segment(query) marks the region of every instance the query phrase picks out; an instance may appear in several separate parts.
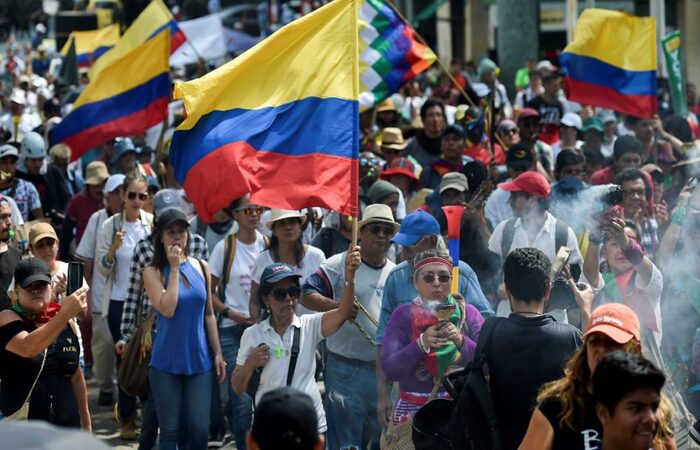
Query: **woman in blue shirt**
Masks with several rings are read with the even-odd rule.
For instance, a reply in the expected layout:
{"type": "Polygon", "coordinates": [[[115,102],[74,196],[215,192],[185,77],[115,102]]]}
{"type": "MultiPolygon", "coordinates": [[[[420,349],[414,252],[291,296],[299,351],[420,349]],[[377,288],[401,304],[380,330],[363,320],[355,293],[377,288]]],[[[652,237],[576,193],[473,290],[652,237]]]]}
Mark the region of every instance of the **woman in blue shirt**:
{"type": "Polygon", "coordinates": [[[180,423],[187,423],[188,450],[206,449],[208,440],[212,386],[211,370],[215,370],[220,384],[225,378],[225,367],[219,343],[216,321],[211,301],[208,263],[186,256],[190,237],[186,216],[179,209],[170,209],[160,214],[154,234],[154,254],[152,264],[144,270],[143,276],[146,292],[157,312],[157,331],[155,335],[149,373],[149,378],[160,426],[160,448],[164,450],[176,449],[180,423]]]}

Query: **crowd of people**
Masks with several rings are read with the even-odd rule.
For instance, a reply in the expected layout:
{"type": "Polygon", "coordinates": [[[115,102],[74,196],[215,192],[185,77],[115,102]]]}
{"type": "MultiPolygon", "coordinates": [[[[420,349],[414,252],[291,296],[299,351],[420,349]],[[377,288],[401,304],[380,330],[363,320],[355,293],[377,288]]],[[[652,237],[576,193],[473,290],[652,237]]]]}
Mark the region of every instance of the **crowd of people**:
{"type": "MultiPolygon", "coordinates": [[[[220,447],[229,435],[239,448],[394,448],[402,430],[430,400],[452,398],[440,379],[483,355],[489,369],[489,386],[503,449],[689,449],[700,436],[693,426],[700,411],[700,236],[700,151],[696,91],[689,85],[689,117],[681,117],[663,106],[654,117],[635,117],[568,101],[562,89],[563,74],[550,60],[530,64],[519,73],[516,93],[498,81],[498,66],[487,57],[472,65],[454,61],[447,73],[430,69],[381,103],[360,113],[360,218],[354,219],[315,207],[293,212],[253,203],[247,194],[214,215],[214,224],[202,221],[174,176],[167,149],[174,128],[183,118],[182,103],[171,102],[169,119],[143,135],[120,137],[100,145],[73,163],[66,144],[49,145],[50,130],[68,112],[76,90],[49,72],[42,51],[23,51],[11,44],[4,55],[0,88],[0,418],[28,418],[91,431],[86,379],[95,378],[99,408],[114,408],[122,440],[138,440],[140,449],[220,447]],[[114,378],[129,365],[126,355],[137,334],[148,336],[146,394],[136,396],[114,378]],[[445,206],[462,206],[458,261],[449,257],[445,206]],[[69,261],[85,265],[83,287],[66,295],[69,261]],[[262,427],[283,416],[300,429],[277,435],[262,427]],[[286,407],[315,416],[310,431],[307,419],[283,412],[286,407]],[[484,343],[479,334],[489,326],[491,339],[484,343]],[[353,226],[358,228],[359,242],[353,243],[353,226]]],[[[172,80],[183,78],[185,71],[173,70],[172,80]]]]}

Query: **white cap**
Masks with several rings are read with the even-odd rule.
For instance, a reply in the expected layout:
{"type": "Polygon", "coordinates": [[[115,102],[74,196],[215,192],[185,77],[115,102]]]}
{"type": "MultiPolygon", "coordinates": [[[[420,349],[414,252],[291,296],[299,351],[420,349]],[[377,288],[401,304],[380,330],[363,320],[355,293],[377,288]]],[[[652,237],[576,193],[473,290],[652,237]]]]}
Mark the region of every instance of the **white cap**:
{"type": "Polygon", "coordinates": [[[110,193],[118,188],[123,185],[126,176],[122,174],[116,174],[110,176],[107,180],[105,186],[105,192],[110,193]]]}
{"type": "Polygon", "coordinates": [[[0,159],[3,158],[7,156],[12,156],[19,157],[19,150],[14,146],[9,144],[5,144],[0,146],[0,159]]]}
{"type": "Polygon", "coordinates": [[[580,116],[576,113],[572,112],[567,112],[560,121],[560,124],[563,125],[576,128],[577,130],[581,130],[582,126],[582,121],[580,116]]]}
{"type": "Polygon", "coordinates": [[[552,72],[556,69],[552,62],[548,60],[542,60],[537,63],[536,68],[539,72],[544,70],[552,72]]]}
{"type": "Polygon", "coordinates": [[[472,88],[478,97],[483,98],[488,96],[490,92],[490,90],[488,86],[484,83],[472,83],[472,88]]]}
{"type": "Polygon", "coordinates": [[[21,91],[17,90],[13,91],[10,98],[10,102],[13,102],[21,105],[25,105],[26,103],[25,97],[21,91]]]}

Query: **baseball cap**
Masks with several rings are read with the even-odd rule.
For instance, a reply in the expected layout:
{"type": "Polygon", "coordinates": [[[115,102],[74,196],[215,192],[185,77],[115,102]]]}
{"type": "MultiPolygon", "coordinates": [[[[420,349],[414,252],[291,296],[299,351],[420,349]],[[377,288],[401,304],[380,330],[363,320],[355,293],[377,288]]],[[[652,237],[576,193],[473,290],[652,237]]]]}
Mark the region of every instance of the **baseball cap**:
{"type": "Polygon", "coordinates": [[[442,135],[443,138],[449,134],[454,134],[458,136],[463,140],[466,136],[464,129],[459,125],[455,124],[453,124],[446,127],[443,132],[442,135]]]}
{"type": "Polygon", "coordinates": [[[463,120],[466,115],[467,110],[469,109],[469,105],[464,104],[460,104],[456,106],[455,115],[455,120],[463,120]]]}
{"type": "Polygon", "coordinates": [[[37,243],[42,239],[47,238],[51,238],[58,241],[57,235],[52,225],[48,223],[40,222],[32,226],[29,230],[28,241],[33,247],[37,243]]]}
{"type": "Polygon", "coordinates": [[[420,184],[415,174],[415,165],[407,158],[403,157],[399,157],[392,160],[388,168],[383,171],[380,175],[382,179],[386,180],[392,175],[400,174],[412,179],[416,184],[420,184]]]}
{"type": "Polygon", "coordinates": [[[615,341],[620,344],[625,344],[633,338],[640,341],[640,323],[638,318],[634,311],[624,304],[618,303],[609,303],[597,307],[591,314],[585,337],[595,332],[601,332],[615,341]]]}
{"type": "Polygon", "coordinates": [[[580,116],[577,113],[569,112],[564,115],[560,121],[560,124],[563,125],[576,128],[576,129],[581,130],[582,126],[582,121],[580,116]]]}
{"type": "Polygon", "coordinates": [[[523,192],[541,199],[548,197],[551,189],[550,184],[542,174],[532,171],[528,171],[523,173],[511,181],[499,184],[500,188],[506,191],[513,192],[523,192]]]}
{"type": "Polygon", "coordinates": [[[251,435],[261,449],[279,449],[300,450],[313,448],[318,439],[318,419],[314,403],[308,395],[290,387],[285,386],[266,393],[261,398],[255,408],[255,413],[251,431],[251,435]]]}
{"type": "Polygon", "coordinates": [[[533,160],[532,153],[528,147],[523,143],[519,143],[509,147],[506,158],[506,165],[509,167],[524,167],[528,168],[532,167],[534,162],[533,160]]]}
{"type": "Polygon", "coordinates": [[[604,133],[604,127],[603,123],[599,118],[595,117],[590,117],[584,122],[583,127],[583,131],[586,132],[590,130],[595,130],[602,134],[604,133]]]}
{"type": "Polygon", "coordinates": [[[156,217],[160,216],[166,209],[173,208],[180,208],[179,195],[177,191],[173,189],[164,189],[157,192],[153,197],[152,201],[154,213],[156,217]]]}
{"type": "Polygon", "coordinates": [[[45,261],[37,258],[29,258],[18,262],[15,268],[14,277],[16,285],[25,288],[38,281],[44,282],[48,284],[51,284],[51,277],[49,268],[45,261]]]}
{"type": "Polygon", "coordinates": [[[189,226],[186,215],[178,208],[166,208],[158,217],[157,222],[157,226],[162,229],[167,227],[172,224],[176,222],[183,222],[188,228],[189,226]]]}
{"type": "Polygon", "coordinates": [[[291,266],[287,264],[283,263],[274,263],[267,266],[264,270],[261,276],[260,280],[260,284],[267,283],[275,283],[282,280],[290,277],[294,277],[301,278],[301,275],[295,273],[291,266]]]}
{"type": "MultiPolygon", "coordinates": [[[[641,155],[643,151],[641,144],[636,138],[636,136],[628,135],[618,137],[613,145],[613,154],[614,158],[618,158],[627,153],[637,153],[641,155]]],[[[2,155],[0,152],[0,158],[2,155]]]]}
{"type": "Polygon", "coordinates": [[[0,158],[2,158],[8,156],[13,156],[18,158],[19,157],[19,153],[18,149],[14,146],[10,144],[5,144],[0,146],[0,158]]]}
{"type": "Polygon", "coordinates": [[[110,176],[107,180],[105,187],[105,192],[110,193],[122,186],[126,177],[122,174],[116,174],[110,176]]]}
{"type": "Polygon", "coordinates": [[[401,223],[399,232],[390,241],[405,246],[413,246],[421,239],[426,236],[439,235],[441,232],[439,224],[435,217],[425,211],[419,210],[406,215],[401,223]]]}
{"type": "Polygon", "coordinates": [[[530,108],[526,107],[521,110],[518,116],[518,121],[522,120],[520,119],[525,119],[533,117],[539,118],[540,116],[539,112],[532,108],[530,108]]]}
{"type": "Polygon", "coordinates": [[[537,63],[536,68],[539,71],[555,71],[556,67],[553,65],[551,61],[547,60],[542,60],[537,63]]]}
{"type": "Polygon", "coordinates": [[[439,192],[440,194],[449,189],[454,189],[458,191],[463,192],[468,190],[468,183],[466,177],[463,173],[459,172],[447,172],[442,178],[440,183],[439,192]]]}

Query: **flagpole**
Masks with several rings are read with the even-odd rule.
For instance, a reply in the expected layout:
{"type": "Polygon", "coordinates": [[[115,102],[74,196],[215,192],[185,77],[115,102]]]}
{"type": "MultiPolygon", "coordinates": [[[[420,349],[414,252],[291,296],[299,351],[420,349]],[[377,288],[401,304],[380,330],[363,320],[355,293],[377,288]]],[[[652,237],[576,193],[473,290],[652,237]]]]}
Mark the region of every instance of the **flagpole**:
{"type": "MultiPolygon", "coordinates": [[[[437,59],[438,64],[461,94],[469,102],[470,106],[477,106],[471,98],[453,76],[438,56],[437,59]]],[[[414,31],[415,36],[420,43],[433,50],[427,42],[410,23],[393,3],[391,0],[385,0],[385,1],[404,23],[414,31]]],[[[433,51],[436,55],[438,54],[433,51]]]]}

